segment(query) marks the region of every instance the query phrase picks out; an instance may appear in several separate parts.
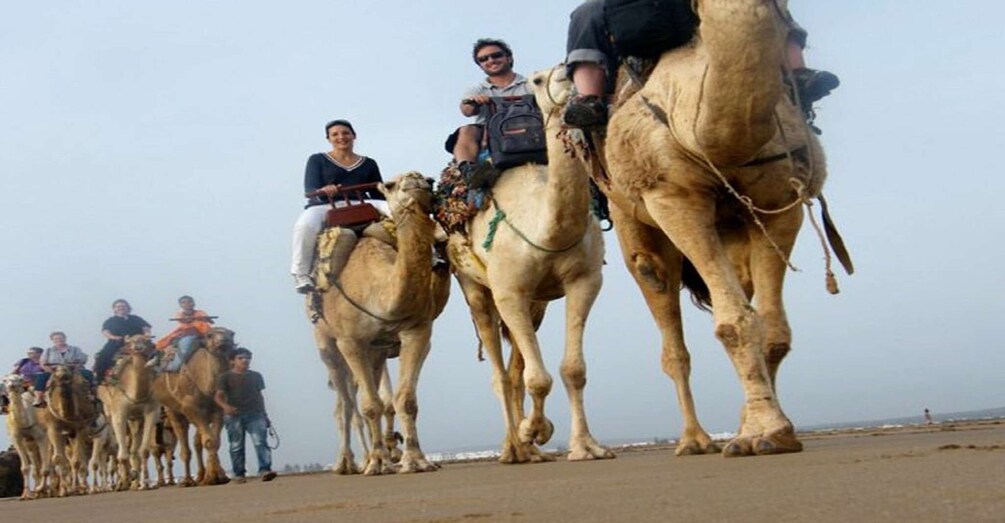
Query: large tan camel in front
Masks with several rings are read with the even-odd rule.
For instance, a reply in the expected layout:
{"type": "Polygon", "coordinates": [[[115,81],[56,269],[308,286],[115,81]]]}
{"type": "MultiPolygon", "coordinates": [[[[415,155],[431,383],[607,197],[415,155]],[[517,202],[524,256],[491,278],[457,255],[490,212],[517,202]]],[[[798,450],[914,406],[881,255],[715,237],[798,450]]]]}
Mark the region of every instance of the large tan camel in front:
{"type": "Polygon", "coordinates": [[[46,393],[46,407],[36,409],[35,414],[39,423],[46,428],[54,465],[53,490],[60,497],[72,494],[85,494],[87,487],[87,464],[85,460],[90,442],[91,425],[99,413],[89,395],[90,385],[81,373],[73,368],[61,365],[54,369],[48,383],[46,393]]]}
{"type": "Polygon", "coordinates": [[[6,424],[10,441],[16,450],[20,459],[23,488],[20,499],[24,500],[49,496],[49,481],[52,469],[50,446],[45,429],[38,424],[33,407],[33,395],[28,391],[24,379],[19,374],[12,374],[4,378],[3,385],[10,403],[6,424]]]}
{"type": "Polygon", "coordinates": [[[150,485],[148,461],[160,410],[160,406],[153,394],[153,384],[155,372],[149,363],[156,350],[149,336],[143,335],[125,336],[124,345],[119,351],[116,376],[108,379],[98,387],[98,397],[102,401],[105,412],[112,427],[118,449],[117,455],[118,471],[116,490],[122,491],[131,488],[142,491],[158,485],[150,485]]]}
{"type": "Polygon", "coordinates": [[[154,381],[154,394],[166,411],[166,415],[175,433],[179,448],[180,459],[183,465],[183,476],[179,484],[182,487],[225,484],[229,481],[219,459],[219,452],[223,422],[223,410],[212,400],[215,393],[217,376],[229,370],[228,354],[234,349],[234,331],[221,327],[214,327],[195,346],[193,351],[178,373],[162,372],[154,381]],[[191,471],[192,448],[189,444],[188,434],[190,425],[195,425],[196,431],[193,441],[197,466],[197,474],[193,482],[191,471]],[[204,462],[203,449],[206,455],[204,462]]]}
{"type": "Polygon", "coordinates": [[[738,434],[722,450],[727,457],[801,451],[802,447],[780,405],[775,388],[778,368],[791,346],[791,333],[783,307],[782,292],[787,263],[803,218],[802,204],[817,196],[826,177],[823,153],[799,109],[784,96],[783,49],[789,26],[783,18],[785,0],[695,0],[701,24],[691,44],[663,54],[646,84],[636,94],[624,95],[607,128],[606,157],[610,180],[599,183],[612,202],[611,213],[627,265],[640,287],[663,335],[663,369],[675,382],[684,424],[678,455],[719,451],[697,420],[689,383],[690,357],[684,343],[680,316],[679,291],[685,259],[694,264],[713,310],[716,334],[734,365],[745,395],[738,434]]]}
{"type": "MultiPolygon", "coordinates": [[[[588,315],[601,287],[604,247],[600,227],[591,214],[588,174],[580,163],[564,155],[562,145],[553,141],[548,146],[549,166],[525,165],[505,170],[491,190],[491,204],[468,222],[467,235],[451,233],[448,253],[469,306],[479,338],[493,367],[493,388],[503,408],[505,431],[500,463],[517,463],[550,460],[536,447],[550,440],[554,427],[543,411],[553,380],[545,367],[536,333],[548,302],[566,297],[565,348],[560,371],[570,404],[571,424],[568,459],[572,461],[614,457],[590,433],[583,403],[583,392],[586,381],[586,366],[583,353],[583,335],[588,315]],[[504,362],[502,340],[504,329],[513,345],[509,369],[504,362]],[[524,418],[524,386],[532,399],[532,411],[524,418]]],[[[558,118],[547,121],[549,133],[557,132],[558,118]]],[[[543,84],[547,74],[534,74],[534,83],[543,84]]]]}
{"type": "MultiPolygon", "coordinates": [[[[418,410],[416,388],[422,365],[429,351],[433,320],[441,313],[449,294],[449,275],[445,269],[432,270],[432,247],[437,226],[429,216],[432,205],[432,183],[416,172],[408,172],[379,187],[387,199],[397,231],[397,249],[375,238],[363,237],[356,244],[338,278],[339,284],[320,295],[322,316],[315,324],[314,333],[320,356],[328,369],[331,384],[336,390],[343,413],[350,413],[355,401],[349,386],[356,382],[362,394],[361,408],[372,444],[362,473],[372,475],[394,472],[387,446],[379,444],[382,439],[381,420],[386,408],[377,388],[389,350],[400,344],[398,389],[394,397],[394,407],[404,433],[404,448],[397,471],[402,473],[432,471],[438,467],[425,458],[420,446],[416,425],[418,410]]],[[[356,471],[349,443],[347,418],[340,421],[343,445],[336,471],[349,474],[356,471]]]]}

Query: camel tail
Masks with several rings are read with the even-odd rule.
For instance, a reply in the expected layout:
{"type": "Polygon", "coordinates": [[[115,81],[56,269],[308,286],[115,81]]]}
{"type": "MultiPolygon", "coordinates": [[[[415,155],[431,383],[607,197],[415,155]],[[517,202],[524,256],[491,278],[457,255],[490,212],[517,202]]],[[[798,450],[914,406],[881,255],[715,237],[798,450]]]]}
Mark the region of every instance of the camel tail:
{"type": "Polygon", "coordinates": [[[681,282],[682,287],[687,289],[690,293],[692,303],[698,308],[707,312],[711,312],[712,306],[710,291],[708,287],[690,260],[684,257],[682,269],[681,282]]]}

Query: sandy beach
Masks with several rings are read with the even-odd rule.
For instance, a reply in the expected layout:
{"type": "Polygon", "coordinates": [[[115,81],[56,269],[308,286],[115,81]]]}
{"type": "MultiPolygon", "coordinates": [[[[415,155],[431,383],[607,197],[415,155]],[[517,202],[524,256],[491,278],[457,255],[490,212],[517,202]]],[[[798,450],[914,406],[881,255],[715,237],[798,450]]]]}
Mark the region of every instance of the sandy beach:
{"type": "Polygon", "coordinates": [[[5,521],[107,521],[109,517],[130,521],[343,521],[366,522],[572,521],[996,521],[1005,520],[1005,422],[1000,420],[885,429],[856,430],[804,435],[805,449],[802,453],[768,457],[725,459],[718,455],[676,459],[670,447],[640,450],[619,450],[617,459],[584,463],[557,462],[509,467],[490,462],[446,464],[440,471],[427,474],[375,477],[343,477],[328,473],[281,477],[274,482],[185,489],[171,487],[148,492],[130,492],[22,502],[11,499],[0,501],[0,513],[5,521]]]}

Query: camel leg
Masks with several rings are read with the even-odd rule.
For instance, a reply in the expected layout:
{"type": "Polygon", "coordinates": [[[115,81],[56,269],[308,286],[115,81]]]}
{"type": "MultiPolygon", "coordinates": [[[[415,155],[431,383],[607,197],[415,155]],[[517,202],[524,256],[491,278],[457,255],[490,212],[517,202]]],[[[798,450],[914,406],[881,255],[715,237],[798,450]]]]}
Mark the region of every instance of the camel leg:
{"type": "Polygon", "coordinates": [[[167,414],[179,447],[179,452],[183,467],[183,476],[179,486],[184,487],[196,486],[191,474],[191,449],[188,436],[189,426],[187,419],[185,419],[175,411],[168,409],[167,414]]]}
{"type": "Polygon", "coordinates": [[[598,443],[589,431],[583,399],[583,393],[586,383],[586,365],[583,352],[583,336],[587,318],[601,287],[602,277],[601,272],[586,272],[580,277],[565,284],[566,300],[566,344],[560,372],[570,405],[571,425],[568,460],[574,461],[615,458],[612,452],[598,443]]]}
{"type": "Polygon", "coordinates": [[[683,422],[683,429],[675,450],[677,456],[717,453],[721,451],[698,421],[689,379],[691,370],[690,355],[684,340],[680,300],[680,289],[682,256],[661,231],[643,225],[616,206],[610,206],[612,221],[617,224],[616,231],[625,264],[636,281],[661,334],[662,344],[661,362],[663,371],[671,378],[675,386],[678,406],[683,422]]]}
{"type": "Polygon", "coordinates": [[[385,420],[383,443],[387,448],[390,454],[392,462],[396,463],[400,461],[402,456],[402,451],[398,447],[398,438],[402,436],[395,431],[395,424],[396,408],[394,400],[395,396],[389,370],[389,363],[385,361],[379,373],[380,377],[379,389],[381,400],[385,406],[384,416],[385,420]]]}
{"type": "Polygon", "coordinates": [[[794,445],[794,431],[791,423],[782,411],[773,390],[763,355],[763,328],[759,317],[750,304],[732,266],[719,241],[715,226],[715,205],[712,195],[701,195],[692,190],[674,192],[672,187],[662,192],[650,191],[642,196],[650,213],[682,253],[692,261],[709,288],[714,306],[715,333],[731,359],[745,394],[745,416],[739,433],[723,450],[725,456],[735,456],[799,451],[802,447],[794,445]]]}
{"type": "Polygon", "coordinates": [[[500,335],[500,322],[490,290],[476,283],[459,277],[458,281],[468,304],[478,336],[493,367],[492,386],[502,406],[506,435],[503,442],[499,462],[509,464],[528,462],[541,454],[531,445],[521,444],[517,430],[518,423],[515,418],[512,382],[508,375],[502,354],[502,341],[500,335]]]}
{"type": "MultiPolygon", "coordinates": [[[[128,490],[130,479],[129,458],[130,444],[127,425],[124,415],[115,413],[110,416],[110,422],[117,445],[116,459],[117,481],[115,486],[115,490],[120,491],[128,490]]],[[[106,400],[105,404],[110,405],[106,400]]]]}
{"type": "MultiPolygon", "coordinates": [[[[362,473],[355,461],[351,443],[351,434],[353,418],[359,414],[356,405],[355,390],[349,390],[354,387],[347,364],[336,346],[334,341],[315,329],[314,334],[320,357],[328,370],[330,386],[336,394],[336,404],[334,416],[338,426],[341,440],[340,454],[332,471],[341,475],[350,475],[362,473]]],[[[368,449],[368,445],[361,428],[360,432],[362,449],[368,449]]]]}
{"type": "Polygon", "coordinates": [[[154,404],[147,407],[140,425],[142,429],[140,444],[136,454],[137,460],[137,467],[139,474],[138,490],[146,490],[157,487],[157,484],[151,485],[149,473],[148,461],[150,456],[150,449],[155,437],[156,426],[159,414],[159,405],[154,404]]]}
{"type": "MultiPolygon", "coordinates": [[[[439,467],[427,460],[421,449],[417,432],[416,422],[418,414],[418,408],[416,392],[417,384],[422,367],[430,349],[430,340],[432,333],[432,323],[427,323],[419,327],[401,332],[400,337],[402,345],[399,357],[399,378],[398,389],[395,399],[395,405],[404,435],[404,449],[400,462],[399,472],[404,473],[436,471],[439,467]]],[[[384,366],[386,371],[386,361],[384,366]]]]}
{"type": "MultiPolygon", "coordinates": [[[[512,404],[515,426],[519,426],[525,417],[525,386],[523,380],[523,373],[525,369],[525,363],[519,349],[514,340],[509,339],[512,348],[507,366],[507,372],[512,392],[512,404]]],[[[535,301],[531,312],[535,333],[543,321],[548,303],[544,301],[535,301]]],[[[504,329],[504,334],[508,337],[508,329],[504,329]]]]}
{"type": "Polygon", "coordinates": [[[205,453],[205,471],[203,485],[218,485],[225,484],[230,481],[225,472],[220,461],[219,454],[223,424],[223,413],[219,410],[214,410],[208,423],[204,423],[199,427],[202,449],[205,453]]]}
{"type": "MultiPolygon", "coordinates": [[[[20,463],[20,470],[23,483],[23,487],[20,499],[25,500],[33,499],[35,495],[31,484],[33,459],[29,445],[22,437],[12,433],[11,436],[11,442],[15,449],[18,455],[20,463]]],[[[37,471],[37,465],[36,468],[35,485],[37,489],[38,482],[37,471]]],[[[13,398],[12,401],[20,401],[20,398],[13,398]]]]}
{"type": "MultiPolygon", "coordinates": [[[[773,387],[777,386],[777,373],[781,362],[790,350],[792,336],[784,308],[782,294],[785,273],[788,268],[761,231],[751,229],[750,234],[751,252],[750,259],[751,275],[753,282],[756,308],[765,327],[765,357],[767,368],[773,387]]],[[[783,215],[767,216],[763,220],[770,236],[786,256],[790,255],[802,222],[802,207],[798,207],[783,215]]]]}
{"type": "Polygon", "coordinates": [[[530,313],[532,302],[529,298],[512,292],[505,291],[496,293],[495,302],[501,316],[509,329],[516,349],[520,351],[526,366],[524,370],[524,382],[533,402],[531,414],[519,424],[519,441],[526,444],[535,443],[539,445],[545,444],[550,438],[553,432],[553,425],[545,415],[544,409],[546,397],[550,392],[553,381],[544,364],[539,345],[534,332],[534,326],[530,313]]]}
{"type": "Polygon", "coordinates": [[[375,365],[368,352],[368,345],[360,344],[357,340],[346,337],[335,341],[362,392],[362,414],[368,425],[370,437],[374,444],[367,457],[367,462],[363,472],[364,475],[376,475],[393,473],[389,454],[384,446],[378,444],[382,433],[381,428],[381,417],[383,413],[383,405],[380,399],[374,372],[375,365]]]}

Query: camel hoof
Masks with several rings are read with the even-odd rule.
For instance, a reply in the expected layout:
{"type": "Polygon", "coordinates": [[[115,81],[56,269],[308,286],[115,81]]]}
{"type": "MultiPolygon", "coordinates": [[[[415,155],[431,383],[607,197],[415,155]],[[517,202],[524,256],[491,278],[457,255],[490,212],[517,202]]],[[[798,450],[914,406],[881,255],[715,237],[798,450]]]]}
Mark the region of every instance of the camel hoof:
{"type": "Polygon", "coordinates": [[[333,472],[339,475],[357,475],[361,473],[361,471],[358,466],[354,463],[350,461],[349,462],[343,461],[332,469],[333,472]]]}
{"type": "Polygon", "coordinates": [[[186,477],[186,478],[182,480],[178,485],[182,488],[187,488],[196,486],[198,484],[190,477],[186,477]]]}
{"type": "Polygon", "coordinates": [[[748,438],[739,438],[739,437],[729,441],[722,451],[724,457],[740,457],[753,455],[753,452],[751,442],[748,438]]]}
{"type": "Polygon", "coordinates": [[[794,433],[791,429],[782,429],[784,430],[759,438],[755,438],[753,446],[753,451],[755,455],[766,455],[799,452],[803,450],[803,445],[796,437],[794,433]]]}
{"type": "Polygon", "coordinates": [[[419,473],[426,472],[432,472],[438,470],[438,466],[428,461],[424,458],[405,458],[400,464],[398,471],[399,474],[419,473]]]}
{"type": "Polygon", "coordinates": [[[675,451],[675,455],[679,457],[721,453],[723,451],[716,443],[710,442],[703,444],[696,441],[692,441],[687,443],[679,443],[675,451]]]}
{"type": "Polygon", "coordinates": [[[520,423],[519,432],[520,443],[529,444],[545,445],[551,438],[554,431],[554,425],[549,419],[542,417],[535,420],[529,418],[525,419],[520,423]]]}

